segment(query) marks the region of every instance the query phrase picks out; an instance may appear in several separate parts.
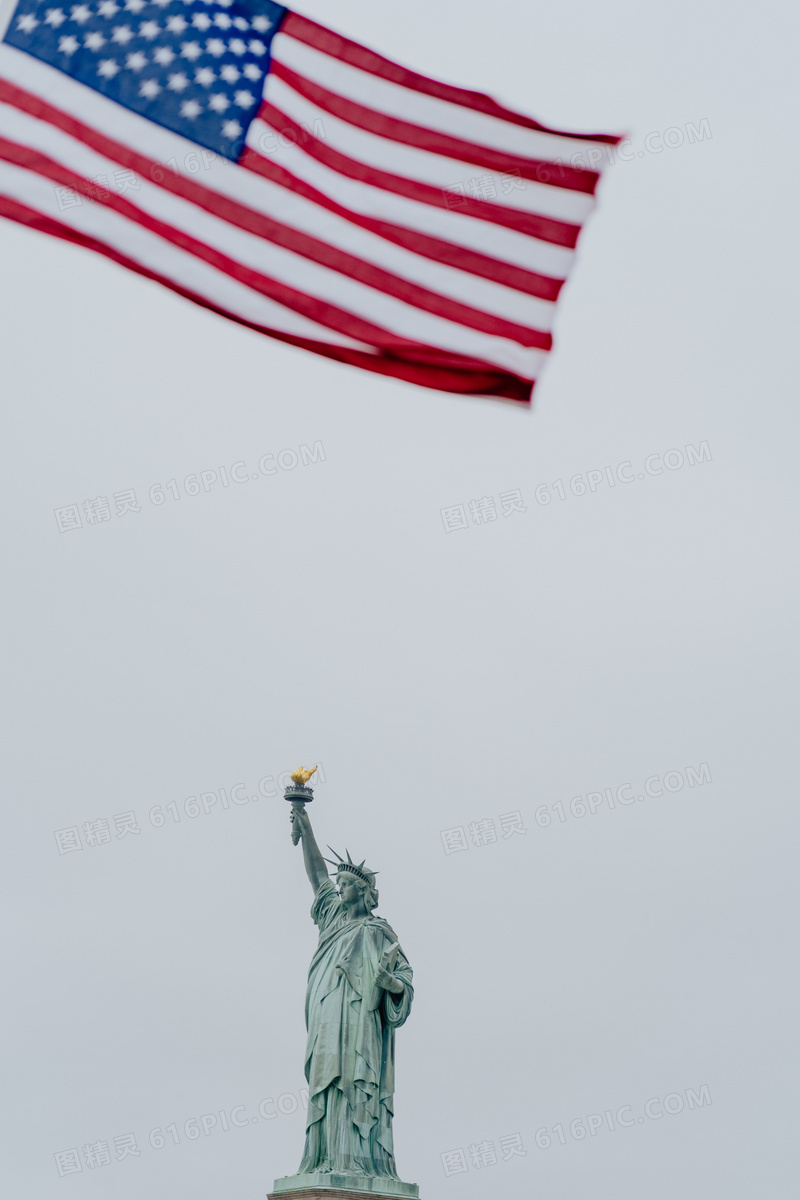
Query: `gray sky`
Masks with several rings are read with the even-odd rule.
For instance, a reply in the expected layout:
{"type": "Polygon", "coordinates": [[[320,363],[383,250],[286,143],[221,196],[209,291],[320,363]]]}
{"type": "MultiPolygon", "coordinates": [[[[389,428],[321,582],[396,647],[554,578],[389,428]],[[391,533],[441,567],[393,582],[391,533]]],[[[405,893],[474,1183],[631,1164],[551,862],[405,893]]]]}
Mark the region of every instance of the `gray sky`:
{"type": "Polygon", "coordinates": [[[630,158],[607,173],[558,314],[556,345],[531,410],[426,391],[312,358],[224,321],[86,251],[0,223],[0,337],[5,421],[5,785],[4,1194],[32,1200],[255,1200],[299,1163],[303,1141],[303,994],[315,936],[300,850],[290,846],[287,808],[271,780],[302,762],[324,764],[311,816],[321,840],[380,869],[381,906],[415,968],[416,1006],[397,1038],[396,1150],[399,1172],[429,1200],[471,1200],[525,1190],[557,1200],[742,1200],[795,1197],[797,1101],[795,925],[797,512],[795,26],[788,4],[493,4],[307,2],[302,11],[421,71],[483,90],[558,127],[628,132],[630,158]],[[54,509],[134,488],[141,512],[59,534],[54,509]],[[446,534],[440,510],[517,489],[528,510],[446,534]],[[54,1154],[106,1141],[112,1162],[59,1178],[54,1154]],[[54,831],[106,820],[112,841],[60,855],[54,831]],[[258,475],[261,456],[317,445],[316,460],[258,475]],[[186,495],[185,478],[216,470],[209,492],[186,495]],[[141,833],[116,837],[114,817],[133,810],[141,833]],[[141,1153],[116,1161],[114,1140],[132,1132],[141,1153]],[[259,476],[224,489],[220,466],[259,476]],[[207,811],[192,819],[184,802],[203,793],[207,811]],[[525,834],[500,825],[519,812],[525,834]]]}

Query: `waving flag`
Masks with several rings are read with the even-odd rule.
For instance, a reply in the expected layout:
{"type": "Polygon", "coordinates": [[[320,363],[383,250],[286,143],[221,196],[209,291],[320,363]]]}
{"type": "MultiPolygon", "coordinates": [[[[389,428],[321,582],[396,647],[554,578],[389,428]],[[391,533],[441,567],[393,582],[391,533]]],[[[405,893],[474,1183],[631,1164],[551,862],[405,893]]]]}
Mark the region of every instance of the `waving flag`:
{"type": "Polygon", "coordinates": [[[91,248],[213,310],[275,338],[355,366],[447,391],[495,395],[527,401],[549,350],[554,310],[600,175],[618,137],[558,132],[501,106],[488,97],[418,75],[269,0],[95,0],[58,6],[57,0],[19,0],[0,47],[0,215],[91,248]]]}

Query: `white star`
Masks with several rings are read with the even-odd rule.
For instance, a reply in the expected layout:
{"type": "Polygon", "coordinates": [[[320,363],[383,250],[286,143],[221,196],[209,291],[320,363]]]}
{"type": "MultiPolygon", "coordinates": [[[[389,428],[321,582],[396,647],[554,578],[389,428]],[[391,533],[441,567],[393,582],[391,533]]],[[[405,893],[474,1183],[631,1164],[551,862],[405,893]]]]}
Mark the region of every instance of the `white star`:
{"type": "Polygon", "coordinates": [[[246,31],[249,27],[249,22],[241,16],[238,16],[233,19],[233,23],[235,27],[241,31],[246,31]]]}
{"type": "Polygon", "coordinates": [[[226,30],[231,27],[232,22],[230,17],[225,13],[217,13],[214,18],[214,23],[221,29],[226,30]]]}
{"type": "Polygon", "coordinates": [[[91,11],[87,5],[82,4],[77,6],[73,6],[71,10],[72,20],[82,24],[91,18],[91,11]]]}
{"type": "Polygon", "coordinates": [[[28,33],[32,33],[34,29],[41,23],[34,17],[32,13],[28,13],[18,19],[17,25],[17,29],[28,33]]]}
{"type": "Polygon", "coordinates": [[[233,0],[217,0],[222,7],[227,8],[233,3],[233,0]]]}
{"type": "Polygon", "coordinates": [[[249,79],[253,81],[257,81],[260,80],[262,73],[260,68],[256,64],[250,63],[246,63],[243,68],[244,75],[249,79]]]}
{"type": "Polygon", "coordinates": [[[147,63],[147,58],[145,54],[140,51],[137,51],[128,55],[126,61],[126,67],[131,70],[138,71],[142,69],[147,63]]]}
{"type": "Polygon", "coordinates": [[[188,79],[182,72],[180,73],[169,76],[168,85],[167,85],[169,89],[179,92],[183,91],[190,84],[188,79]]]}
{"type": "Polygon", "coordinates": [[[226,47],[224,41],[217,39],[211,39],[206,42],[207,51],[214,56],[218,57],[224,54],[226,50],[226,47]]]}
{"type": "Polygon", "coordinates": [[[160,31],[160,27],[157,21],[151,20],[143,23],[139,28],[139,35],[144,37],[148,40],[152,40],[159,36],[160,31]]]}
{"type": "Polygon", "coordinates": [[[142,96],[147,99],[153,99],[159,94],[162,89],[155,79],[149,79],[142,83],[139,93],[142,96]]]}
{"type": "Polygon", "coordinates": [[[271,28],[273,23],[263,15],[258,15],[253,18],[252,23],[252,27],[257,31],[261,33],[266,33],[271,28]]]}
{"type": "Polygon", "coordinates": [[[168,66],[174,61],[175,56],[172,50],[166,46],[157,48],[153,55],[154,61],[160,65],[164,66],[168,66]]]}
{"type": "Polygon", "coordinates": [[[118,65],[115,60],[102,60],[99,65],[97,73],[101,76],[110,80],[118,73],[121,68],[118,65]]]}
{"type": "Polygon", "coordinates": [[[214,94],[210,96],[208,103],[208,107],[214,111],[223,114],[231,104],[224,94],[214,94]]]}
{"type": "Polygon", "coordinates": [[[183,43],[181,49],[181,56],[186,58],[193,62],[202,55],[202,50],[199,44],[195,42],[188,43],[183,43]]]}
{"type": "Polygon", "coordinates": [[[224,136],[230,140],[235,140],[242,132],[242,127],[237,121],[232,120],[224,123],[222,127],[222,132],[224,136]]]}
{"type": "Polygon", "coordinates": [[[103,0],[98,6],[98,14],[107,17],[112,17],[119,11],[119,7],[115,2],[115,0],[103,0]]]}
{"type": "Polygon", "coordinates": [[[200,114],[202,107],[194,100],[186,100],[181,106],[180,111],[180,115],[187,118],[192,119],[200,114]]]}
{"type": "Polygon", "coordinates": [[[125,6],[126,10],[138,15],[146,5],[146,0],[126,0],[125,6]]]}
{"type": "Polygon", "coordinates": [[[252,54],[260,56],[266,53],[267,48],[264,43],[256,39],[249,42],[249,49],[252,54]]]}
{"type": "Polygon", "coordinates": [[[167,30],[173,33],[179,34],[183,33],[188,26],[186,20],[180,14],[169,17],[167,20],[166,25],[167,30]]]}
{"type": "Polygon", "coordinates": [[[135,36],[129,26],[115,27],[111,39],[121,45],[125,45],[135,36]]]}
{"type": "Polygon", "coordinates": [[[243,90],[235,92],[234,100],[237,105],[243,108],[247,108],[251,106],[255,103],[255,98],[249,91],[243,90]]]}
{"type": "Polygon", "coordinates": [[[201,12],[193,15],[192,20],[192,25],[204,32],[206,30],[211,26],[211,20],[207,14],[201,12]]]}
{"type": "Polygon", "coordinates": [[[63,11],[59,8],[55,9],[49,9],[46,14],[45,20],[45,24],[51,25],[54,28],[58,28],[67,18],[63,11]]]}
{"type": "Polygon", "coordinates": [[[233,84],[240,78],[240,73],[237,67],[232,64],[225,64],[220,71],[220,76],[225,82],[233,84]]]}
{"type": "Polygon", "coordinates": [[[87,48],[94,51],[98,51],[106,42],[106,40],[102,34],[95,31],[85,36],[84,43],[87,48]]]}
{"type": "Polygon", "coordinates": [[[231,40],[229,44],[231,51],[238,55],[242,55],[246,53],[247,48],[245,43],[240,39],[236,38],[231,40]]]}
{"type": "Polygon", "coordinates": [[[209,87],[214,81],[216,77],[214,72],[210,68],[205,67],[195,71],[195,81],[199,84],[205,87],[209,87]]]}
{"type": "Polygon", "coordinates": [[[63,37],[59,39],[59,50],[67,55],[71,55],[79,48],[79,44],[76,38],[71,35],[63,37]]]}

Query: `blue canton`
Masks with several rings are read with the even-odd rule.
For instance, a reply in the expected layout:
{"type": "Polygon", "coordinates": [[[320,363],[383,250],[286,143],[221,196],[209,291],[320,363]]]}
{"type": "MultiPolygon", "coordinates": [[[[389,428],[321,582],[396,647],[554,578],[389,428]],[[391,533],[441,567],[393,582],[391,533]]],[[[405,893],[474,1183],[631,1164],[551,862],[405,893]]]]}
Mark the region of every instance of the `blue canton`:
{"type": "Polygon", "coordinates": [[[261,104],[264,81],[269,70],[271,42],[287,10],[271,0],[99,0],[56,7],[51,0],[20,0],[4,40],[140,115],[234,161],[243,150],[247,130],[261,104]]]}

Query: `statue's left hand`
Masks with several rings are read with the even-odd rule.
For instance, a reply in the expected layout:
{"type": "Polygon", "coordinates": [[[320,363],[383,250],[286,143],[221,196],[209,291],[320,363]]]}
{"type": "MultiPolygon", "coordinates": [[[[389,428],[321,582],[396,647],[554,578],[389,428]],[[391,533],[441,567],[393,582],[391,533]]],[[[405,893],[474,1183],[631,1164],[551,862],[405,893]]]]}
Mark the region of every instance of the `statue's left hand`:
{"type": "Polygon", "coordinates": [[[375,978],[375,983],[380,987],[395,994],[400,994],[403,990],[403,984],[398,978],[387,970],[383,965],[379,965],[375,978]]]}

